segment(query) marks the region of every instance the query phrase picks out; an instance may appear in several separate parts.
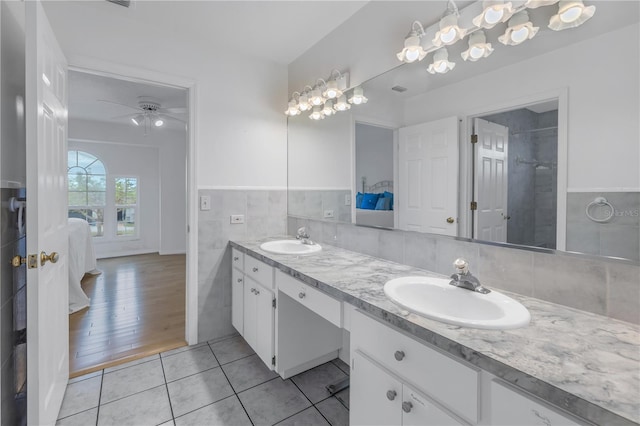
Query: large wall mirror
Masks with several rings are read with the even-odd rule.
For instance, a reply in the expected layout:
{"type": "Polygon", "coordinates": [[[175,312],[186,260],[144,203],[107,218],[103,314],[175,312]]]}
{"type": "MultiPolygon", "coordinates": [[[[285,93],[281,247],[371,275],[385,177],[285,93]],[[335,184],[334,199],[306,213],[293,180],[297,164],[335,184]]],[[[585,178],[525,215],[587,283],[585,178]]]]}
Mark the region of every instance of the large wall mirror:
{"type": "MultiPolygon", "coordinates": [[[[467,63],[460,60],[460,52],[450,48],[449,55],[457,64],[455,69],[444,75],[428,75],[425,61],[402,65],[361,84],[368,102],[319,121],[310,120],[307,114],[288,118],[288,214],[294,216],[440,234],[515,245],[584,253],[640,261],[640,142],[638,138],[640,109],[639,2],[596,2],[598,11],[589,23],[569,31],[554,32],[542,26],[537,37],[519,46],[503,46],[494,41],[495,53],[482,61],[467,63]]],[[[496,40],[498,36],[489,30],[486,38],[496,40]]]]}

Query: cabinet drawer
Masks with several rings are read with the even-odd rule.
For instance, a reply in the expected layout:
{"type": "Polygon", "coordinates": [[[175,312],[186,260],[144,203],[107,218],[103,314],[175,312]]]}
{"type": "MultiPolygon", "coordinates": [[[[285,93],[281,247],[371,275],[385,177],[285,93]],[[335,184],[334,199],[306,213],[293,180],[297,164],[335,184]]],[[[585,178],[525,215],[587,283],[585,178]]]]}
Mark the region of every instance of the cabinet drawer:
{"type": "Polygon", "coordinates": [[[419,392],[407,385],[403,385],[402,403],[403,403],[402,426],[465,426],[465,424],[459,421],[433,403],[419,392]]]}
{"type": "Polygon", "coordinates": [[[295,300],[332,323],[338,327],[342,327],[341,315],[342,307],[341,302],[278,270],[276,273],[277,289],[295,300]]]}
{"type": "Polygon", "coordinates": [[[269,289],[273,289],[273,274],[274,268],[250,256],[246,256],[244,260],[245,269],[244,267],[245,274],[251,277],[259,283],[265,287],[269,289]]]}
{"type": "Polygon", "coordinates": [[[478,404],[479,370],[468,366],[373,319],[356,310],[352,315],[351,324],[351,351],[360,350],[398,375],[456,414],[473,423],[478,422],[478,404]]]}
{"type": "Polygon", "coordinates": [[[523,425],[532,426],[536,425],[547,426],[567,425],[576,426],[581,424],[567,415],[561,414],[540,402],[517,391],[512,389],[497,381],[493,380],[490,385],[491,391],[491,405],[490,420],[492,425],[505,425],[514,426],[523,425]]]}
{"type": "Polygon", "coordinates": [[[238,250],[234,248],[232,248],[232,263],[233,267],[237,269],[242,271],[244,267],[244,253],[243,253],[238,250]]]}

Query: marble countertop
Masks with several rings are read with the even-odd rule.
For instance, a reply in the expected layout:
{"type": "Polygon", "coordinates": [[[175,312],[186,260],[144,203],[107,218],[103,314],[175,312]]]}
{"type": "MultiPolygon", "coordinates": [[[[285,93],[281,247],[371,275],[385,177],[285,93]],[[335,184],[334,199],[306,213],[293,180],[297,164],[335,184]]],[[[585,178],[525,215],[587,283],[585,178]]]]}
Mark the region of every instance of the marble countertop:
{"type": "Polygon", "coordinates": [[[424,276],[443,276],[431,272],[323,244],[323,251],[310,255],[279,255],[266,252],[259,248],[260,244],[271,239],[243,242],[230,242],[233,247],[321,290],[450,353],[580,417],[599,425],[640,425],[640,327],[628,323],[505,291],[499,290],[520,302],[531,312],[531,324],[525,328],[503,331],[474,329],[450,325],[409,313],[388,300],[382,288],[388,280],[409,275],[424,276]]]}

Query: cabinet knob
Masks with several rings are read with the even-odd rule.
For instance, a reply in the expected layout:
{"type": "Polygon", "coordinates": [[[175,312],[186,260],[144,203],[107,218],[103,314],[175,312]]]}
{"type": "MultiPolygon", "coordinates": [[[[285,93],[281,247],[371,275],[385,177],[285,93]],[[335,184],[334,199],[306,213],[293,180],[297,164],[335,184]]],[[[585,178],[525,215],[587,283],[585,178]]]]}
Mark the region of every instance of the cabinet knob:
{"type": "Polygon", "coordinates": [[[238,261],[239,259],[240,258],[236,256],[232,259],[235,261],[238,261]]]}
{"type": "Polygon", "coordinates": [[[386,398],[387,396],[388,400],[393,401],[396,397],[397,396],[397,392],[393,390],[388,390],[386,394],[386,398]]]}
{"type": "Polygon", "coordinates": [[[252,270],[254,271],[252,272],[258,272],[258,268],[256,267],[255,266],[252,270]]]}
{"type": "Polygon", "coordinates": [[[303,292],[300,292],[298,296],[301,300],[302,299],[307,295],[303,292]]]}
{"type": "Polygon", "coordinates": [[[251,293],[254,293],[255,295],[256,289],[254,288],[252,288],[250,289],[251,293]]]}
{"type": "Polygon", "coordinates": [[[242,281],[242,278],[238,278],[237,281],[239,283],[243,282],[242,281]]]}
{"type": "Polygon", "coordinates": [[[413,405],[411,402],[407,401],[406,401],[402,403],[402,407],[403,411],[407,413],[411,412],[413,405]]]}
{"type": "Polygon", "coordinates": [[[256,289],[255,292],[256,295],[259,295],[260,293],[260,291],[256,289]]]}
{"type": "Polygon", "coordinates": [[[402,351],[396,351],[394,355],[395,359],[398,361],[402,361],[404,359],[405,355],[406,354],[402,351]]]}

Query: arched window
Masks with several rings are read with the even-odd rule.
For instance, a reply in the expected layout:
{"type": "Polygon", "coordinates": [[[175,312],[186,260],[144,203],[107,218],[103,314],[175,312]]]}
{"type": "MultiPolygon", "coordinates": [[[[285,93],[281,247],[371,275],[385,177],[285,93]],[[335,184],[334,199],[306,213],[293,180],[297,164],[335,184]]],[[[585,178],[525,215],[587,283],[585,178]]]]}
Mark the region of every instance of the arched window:
{"type": "Polygon", "coordinates": [[[68,217],[82,218],[88,221],[93,236],[104,236],[104,214],[106,203],[106,171],[103,163],[96,157],[83,151],[71,150],[68,154],[68,217]]]}

